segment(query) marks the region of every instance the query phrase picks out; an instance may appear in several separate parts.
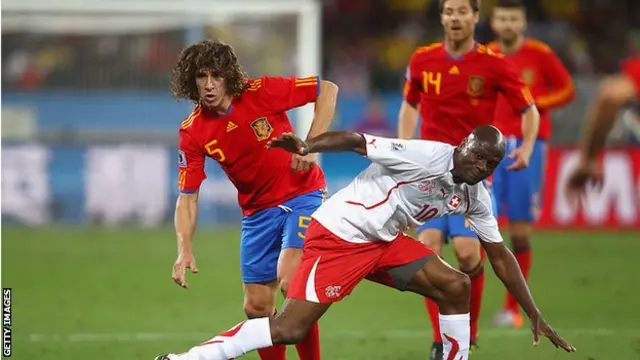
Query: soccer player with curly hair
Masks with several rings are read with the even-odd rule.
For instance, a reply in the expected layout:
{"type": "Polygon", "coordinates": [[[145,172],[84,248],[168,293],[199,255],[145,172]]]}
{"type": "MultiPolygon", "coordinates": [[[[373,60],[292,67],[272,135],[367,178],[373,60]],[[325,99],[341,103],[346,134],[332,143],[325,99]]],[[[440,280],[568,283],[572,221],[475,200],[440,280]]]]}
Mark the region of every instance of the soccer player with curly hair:
{"type": "MultiPolygon", "coordinates": [[[[172,72],[171,88],[175,97],[192,101],[196,107],[182,123],[179,132],[179,191],[175,213],[178,253],[171,276],[178,285],[187,288],[186,269],[196,274],[197,270],[192,249],[192,241],[197,221],[199,188],[206,176],[204,166],[206,157],[215,159],[238,191],[238,201],[242,211],[241,249],[240,254],[242,279],[244,286],[244,311],[248,318],[269,317],[275,313],[275,299],[278,287],[286,297],[289,284],[302,256],[302,245],[311,214],[324,202],[326,185],[323,172],[317,164],[315,154],[301,156],[278,149],[267,149],[267,143],[273,138],[293,130],[285,111],[315,102],[315,114],[308,137],[315,137],[327,131],[334,113],[338,90],[337,86],[316,76],[302,78],[290,77],[263,77],[252,79],[245,74],[231,46],[219,41],[206,40],[185,48],[172,72]]],[[[319,335],[316,323],[296,347],[301,360],[320,360],[319,335]]],[[[286,349],[283,344],[259,350],[261,360],[284,360],[286,349]]]]}

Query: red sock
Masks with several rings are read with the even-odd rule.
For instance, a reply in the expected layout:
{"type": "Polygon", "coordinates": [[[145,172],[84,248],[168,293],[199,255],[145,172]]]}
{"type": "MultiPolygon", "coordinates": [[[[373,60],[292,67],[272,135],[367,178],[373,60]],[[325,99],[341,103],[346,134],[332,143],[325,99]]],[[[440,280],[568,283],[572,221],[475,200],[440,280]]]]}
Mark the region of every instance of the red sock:
{"type": "Polygon", "coordinates": [[[431,299],[425,298],[425,302],[432,327],[433,333],[434,342],[443,343],[440,331],[439,316],[439,312],[438,305],[433,301],[431,299]]]}
{"type": "Polygon", "coordinates": [[[482,268],[479,273],[475,274],[475,276],[471,278],[470,305],[470,337],[471,341],[475,341],[478,333],[478,322],[481,308],[481,304],[484,286],[484,282],[485,278],[484,269],[482,268]]]}
{"type": "Polygon", "coordinates": [[[300,360],[320,360],[320,349],[319,328],[318,323],[315,323],[311,329],[308,332],[305,337],[300,343],[296,344],[296,349],[300,360]]]}
{"type": "MultiPolygon", "coordinates": [[[[527,281],[531,265],[531,249],[525,249],[523,250],[515,251],[514,255],[518,263],[524,277],[527,281]]],[[[505,310],[515,313],[519,312],[519,306],[517,302],[513,296],[507,291],[504,309],[505,310]]]]}
{"type": "Polygon", "coordinates": [[[257,351],[261,360],[286,360],[286,345],[274,345],[267,348],[258,349],[257,351]]]}

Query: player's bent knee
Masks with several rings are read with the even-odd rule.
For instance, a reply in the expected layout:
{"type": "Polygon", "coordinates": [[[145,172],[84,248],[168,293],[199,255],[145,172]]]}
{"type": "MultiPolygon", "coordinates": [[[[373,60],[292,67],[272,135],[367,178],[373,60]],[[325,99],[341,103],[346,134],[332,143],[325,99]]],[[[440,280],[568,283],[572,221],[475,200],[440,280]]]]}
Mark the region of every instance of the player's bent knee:
{"type": "Polygon", "coordinates": [[[273,315],[274,311],[274,303],[272,299],[267,298],[255,297],[245,298],[243,309],[246,316],[250,319],[254,318],[267,317],[273,315]]]}
{"type": "Polygon", "coordinates": [[[477,238],[459,237],[454,238],[454,251],[459,263],[461,269],[472,269],[478,266],[479,262],[481,261],[480,246],[479,240],[477,238]]]}
{"type": "Polygon", "coordinates": [[[291,280],[287,278],[288,279],[282,279],[279,284],[281,293],[282,293],[285,298],[287,297],[288,290],[290,286],[291,280]]]}
{"type": "Polygon", "coordinates": [[[439,254],[441,253],[442,248],[444,240],[442,232],[438,230],[430,229],[426,229],[419,233],[419,241],[421,242],[430,248],[435,252],[439,254]]]}
{"type": "Polygon", "coordinates": [[[445,297],[444,302],[448,304],[451,308],[451,311],[461,311],[465,312],[468,311],[470,294],[471,282],[469,276],[463,273],[455,272],[454,276],[454,280],[449,282],[443,290],[445,297]]]}

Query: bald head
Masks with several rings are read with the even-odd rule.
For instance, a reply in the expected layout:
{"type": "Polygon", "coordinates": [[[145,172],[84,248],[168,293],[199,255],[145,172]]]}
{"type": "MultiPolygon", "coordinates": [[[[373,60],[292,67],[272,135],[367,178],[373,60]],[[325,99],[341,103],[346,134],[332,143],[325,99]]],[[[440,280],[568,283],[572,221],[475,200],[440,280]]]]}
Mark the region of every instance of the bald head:
{"type": "Polygon", "coordinates": [[[454,181],[463,182],[470,184],[475,184],[491,175],[504,156],[506,147],[504,136],[495,126],[483,125],[475,128],[471,134],[465,138],[457,148],[453,158],[454,168],[452,172],[454,176],[454,181]]]}
{"type": "Polygon", "coordinates": [[[478,144],[476,145],[493,154],[501,158],[504,156],[506,147],[505,140],[503,135],[496,127],[489,125],[482,125],[475,128],[469,137],[469,141],[473,136],[478,144]]]}

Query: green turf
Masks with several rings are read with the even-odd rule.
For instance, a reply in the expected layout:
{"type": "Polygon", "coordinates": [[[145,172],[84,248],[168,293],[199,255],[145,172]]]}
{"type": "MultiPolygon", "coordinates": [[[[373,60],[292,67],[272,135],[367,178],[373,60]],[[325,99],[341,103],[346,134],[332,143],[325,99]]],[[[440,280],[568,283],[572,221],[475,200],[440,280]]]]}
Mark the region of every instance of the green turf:
{"type": "MultiPolygon", "coordinates": [[[[212,232],[200,231],[195,241],[195,248],[200,274],[189,277],[190,290],[182,290],[170,280],[170,270],[176,254],[172,229],[143,230],[137,229],[53,228],[40,229],[6,228],[2,230],[2,256],[3,286],[12,286],[14,291],[14,360],[149,359],[163,351],[182,350],[242,320],[242,297],[238,266],[238,233],[233,230],[212,232]]],[[[532,340],[526,330],[497,330],[490,327],[489,318],[500,305],[503,297],[502,287],[487,267],[488,274],[480,336],[481,349],[471,357],[475,360],[504,359],[533,360],[561,359],[606,360],[640,359],[640,315],[638,308],[640,291],[637,279],[640,243],[638,234],[537,234],[535,241],[534,266],[531,282],[534,294],[547,319],[578,347],[578,353],[570,355],[557,352],[545,341],[536,349],[531,347],[532,340]]],[[[401,293],[365,282],[347,299],[331,308],[321,323],[323,355],[325,359],[427,359],[431,340],[428,322],[421,299],[413,294],[401,293]]],[[[244,358],[258,359],[252,354],[244,358]]]]}

